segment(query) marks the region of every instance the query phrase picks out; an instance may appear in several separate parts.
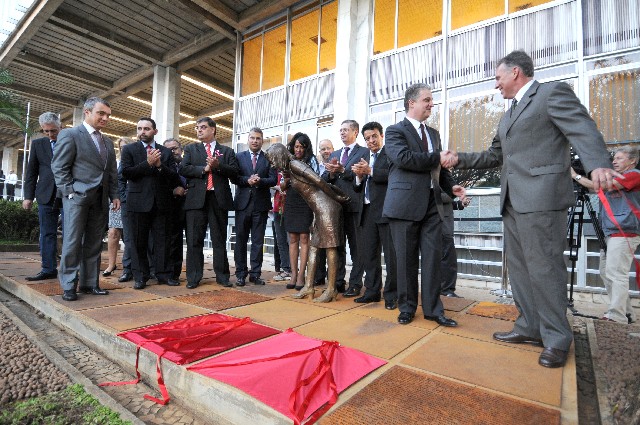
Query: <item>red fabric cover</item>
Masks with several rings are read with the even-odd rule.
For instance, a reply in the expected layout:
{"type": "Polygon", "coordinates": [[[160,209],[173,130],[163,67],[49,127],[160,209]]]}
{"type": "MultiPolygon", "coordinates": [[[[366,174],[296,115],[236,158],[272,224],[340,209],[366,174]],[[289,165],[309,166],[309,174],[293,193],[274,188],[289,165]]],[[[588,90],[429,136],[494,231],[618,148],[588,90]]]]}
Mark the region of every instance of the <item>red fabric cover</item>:
{"type": "Polygon", "coordinates": [[[177,364],[190,363],[251,342],[280,333],[278,330],[254,323],[248,318],[242,319],[215,313],[207,315],[186,318],[154,325],[139,329],[123,332],[118,335],[160,356],[177,364]]]}
{"type": "Polygon", "coordinates": [[[219,356],[189,367],[190,370],[226,383],[238,388],[294,420],[296,425],[311,417],[307,424],[316,420],[337,401],[337,394],[372,371],[385,364],[387,362],[353,349],[341,346],[336,342],[323,341],[305,337],[289,329],[285,332],[276,336],[219,356]]]}

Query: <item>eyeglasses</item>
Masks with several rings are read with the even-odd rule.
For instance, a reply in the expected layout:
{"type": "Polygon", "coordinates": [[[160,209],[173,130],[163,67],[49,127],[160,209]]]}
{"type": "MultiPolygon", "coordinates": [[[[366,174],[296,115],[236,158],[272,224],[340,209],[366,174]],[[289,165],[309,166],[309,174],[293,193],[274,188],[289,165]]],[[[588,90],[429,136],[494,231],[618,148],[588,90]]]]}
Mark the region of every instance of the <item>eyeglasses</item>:
{"type": "Polygon", "coordinates": [[[59,129],[48,130],[44,130],[44,129],[40,131],[43,133],[56,133],[60,131],[59,129]]]}
{"type": "Polygon", "coordinates": [[[199,126],[195,126],[195,131],[201,130],[203,131],[207,129],[208,128],[213,128],[207,125],[201,125],[199,126]]]}
{"type": "Polygon", "coordinates": [[[175,147],[171,147],[170,150],[173,151],[180,150],[181,148],[177,146],[175,147]]]}

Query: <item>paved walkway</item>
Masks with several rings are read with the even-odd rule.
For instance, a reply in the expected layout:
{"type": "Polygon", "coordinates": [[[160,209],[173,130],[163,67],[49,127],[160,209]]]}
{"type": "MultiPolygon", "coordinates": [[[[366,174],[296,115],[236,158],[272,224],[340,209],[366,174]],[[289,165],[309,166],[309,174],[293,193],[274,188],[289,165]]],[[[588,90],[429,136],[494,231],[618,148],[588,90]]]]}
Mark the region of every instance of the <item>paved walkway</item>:
{"type": "MultiPolygon", "coordinates": [[[[410,325],[402,326],[396,323],[398,312],[385,310],[382,302],[362,306],[340,296],[336,302],[320,305],[307,300],[294,300],[281,282],[268,281],[266,286],[249,285],[243,288],[223,288],[215,283],[212,270],[206,270],[202,285],[195,290],[178,287],[151,285],[142,291],[134,291],[129,284],[117,284],[117,275],[101,279],[101,286],[112,290],[109,296],[81,295],[77,302],[63,302],[57,281],[27,282],[24,278],[39,271],[38,254],[0,254],[0,286],[27,302],[90,347],[86,352],[63,338],[56,343],[66,346],[70,361],[82,370],[101,370],[95,380],[131,379],[136,347],[116,336],[117,332],[175,319],[216,312],[238,317],[250,317],[256,322],[282,330],[290,328],[308,337],[338,341],[344,345],[383,359],[389,363],[344,390],[336,404],[319,421],[324,424],[404,424],[411,423],[510,424],[514,423],[549,424],[577,424],[576,372],[573,347],[566,367],[559,369],[546,369],[536,364],[541,348],[524,345],[515,346],[491,340],[492,332],[511,330],[514,311],[508,306],[485,302],[496,299],[488,291],[459,287],[463,299],[443,298],[447,314],[459,322],[458,328],[444,328],[419,316],[410,325]],[[126,372],[95,367],[103,356],[122,365],[126,372]]],[[[129,385],[127,397],[114,397],[146,423],[292,423],[287,418],[244,393],[166,361],[162,363],[167,386],[174,402],[188,407],[193,413],[169,413],[141,397],[146,389],[129,385]]],[[[155,389],[155,356],[141,350],[140,366],[146,382],[155,389]]],[[[270,279],[274,272],[265,272],[263,278],[270,279]]]]}

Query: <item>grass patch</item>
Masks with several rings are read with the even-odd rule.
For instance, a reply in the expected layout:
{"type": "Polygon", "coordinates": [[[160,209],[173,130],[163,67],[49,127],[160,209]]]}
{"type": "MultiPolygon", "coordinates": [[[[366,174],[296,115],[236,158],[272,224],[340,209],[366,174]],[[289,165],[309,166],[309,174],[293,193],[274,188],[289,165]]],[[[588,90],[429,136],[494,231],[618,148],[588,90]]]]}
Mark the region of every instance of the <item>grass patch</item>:
{"type": "Polygon", "coordinates": [[[67,387],[66,389],[24,401],[16,402],[3,407],[0,417],[0,425],[25,425],[32,424],[65,425],[93,424],[98,425],[120,425],[131,424],[131,422],[120,419],[119,414],[102,405],[92,396],[84,391],[82,385],[76,384],[67,387]]]}

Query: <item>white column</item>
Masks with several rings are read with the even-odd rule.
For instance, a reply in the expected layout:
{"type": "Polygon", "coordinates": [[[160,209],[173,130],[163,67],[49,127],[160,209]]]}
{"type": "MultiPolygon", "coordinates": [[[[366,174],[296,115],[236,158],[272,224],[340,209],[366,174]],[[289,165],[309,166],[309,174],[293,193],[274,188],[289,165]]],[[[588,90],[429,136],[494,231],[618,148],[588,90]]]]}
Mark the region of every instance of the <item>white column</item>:
{"type": "Polygon", "coordinates": [[[369,113],[369,86],[370,79],[369,66],[372,53],[373,2],[374,0],[340,0],[338,8],[338,20],[336,50],[335,89],[333,102],[334,108],[334,135],[338,135],[341,122],[347,119],[355,119],[361,126],[368,121],[369,113]]]}
{"type": "Polygon", "coordinates": [[[178,137],[179,133],[180,85],[181,81],[180,77],[175,68],[156,65],[154,69],[152,105],[152,109],[151,118],[155,120],[158,128],[158,133],[156,137],[156,141],[162,143],[169,138],[178,137]]]}
{"type": "Polygon", "coordinates": [[[2,169],[5,175],[8,176],[10,170],[14,170],[18,174],[22,170],[18,168],[18,152],[19,154],[18,148],[12,147],[6,147],[3,149],[2,164],[2,169]]]}
{"type": "Polygon", "coordinates": [[[77,106],[79,107],[74,107],[73,112],[73,125],[74,127],[79,125],[82,124],[84,118],[83,107],[81,106],[77,106]]]}

